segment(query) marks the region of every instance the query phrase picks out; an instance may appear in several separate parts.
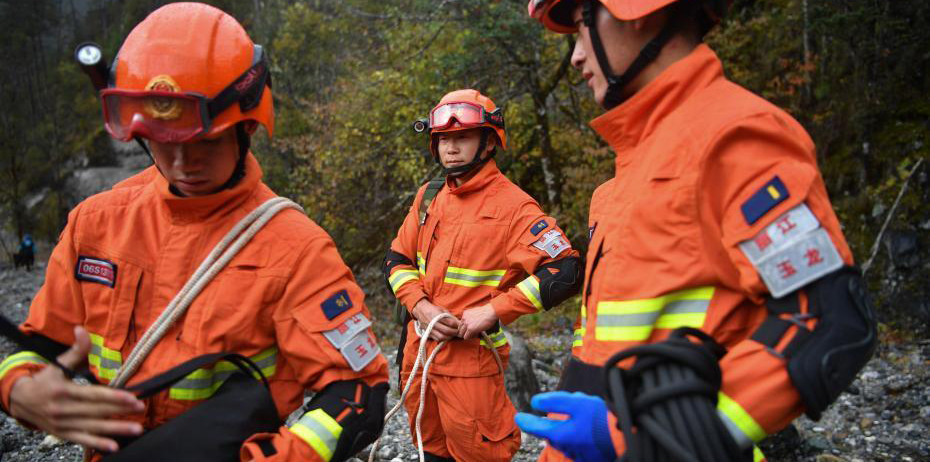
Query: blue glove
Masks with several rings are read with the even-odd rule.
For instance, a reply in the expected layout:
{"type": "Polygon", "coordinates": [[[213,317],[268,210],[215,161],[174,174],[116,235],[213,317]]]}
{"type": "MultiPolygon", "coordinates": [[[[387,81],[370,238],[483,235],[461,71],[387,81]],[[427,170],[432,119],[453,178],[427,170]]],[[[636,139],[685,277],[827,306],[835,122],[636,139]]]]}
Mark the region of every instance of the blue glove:
{"type": "Polygon", "coordinates": [[[541,438],[547,439],[551,445],[576,462],[613,462],[617,456],[611,440],[607,420],[607,410],[605,402],[601,398],[578,392],[570,393],[561,391],[536,394],[531,401],[533,408],[541,411],[565,414],[569,415],[569,420],[558,420],[540,417],[526,413],[517,413],[515,420],[521,430],[541,438]]]}

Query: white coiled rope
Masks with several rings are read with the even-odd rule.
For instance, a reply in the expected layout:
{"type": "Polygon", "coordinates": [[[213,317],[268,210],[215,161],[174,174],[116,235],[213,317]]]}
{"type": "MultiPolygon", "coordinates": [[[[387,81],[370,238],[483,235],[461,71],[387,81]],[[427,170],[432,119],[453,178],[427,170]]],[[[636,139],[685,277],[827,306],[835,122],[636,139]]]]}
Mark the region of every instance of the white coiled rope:
{"type": "MultiPolygon", "coordinates": [[[[404,386],[398,402],[386,415],[384,419],[385,425],[397,412],[403,404],[414,378],[417,373],[420,363],[425,352],[427,342],[423,339],[428,339],[436,323],[443,318],[457,319],[449,313],[442,313],[431,320],[424,331],[420,330],[418,321],[414,321],[414,330],[420,338],[419,342],[418,353],[410,374],[404,386]]],[[[419,461],[424,462],[425,458],[423,448],[421,428],[421,419],[423,411],[429,368],[435,356],[449,340],[444,340],[439,342],[430,354],[423,367],[421,378],[420,394],[415,423],[419,461]]],[[[498,353],[487,333],[481,332],[482,337],[492,352],[499,367],[499,373],[504,374],[503,365],[498,353]]],[[[373,462],[381,439],[380,435],[373,444],[369,454],[368,462],[373,462]]],[[[399,369],[398,374],[402,373],[399,369]]]]}
{"type": "Polygon", "coordinates": [[[283,197],[275,197],[263,203],[238,222],[214,248],[153,324],[143,335],[109,385],[113,387],[122,387],[135,372],[158,342],[183,314],[202,290],[254,236],[267,222],[279,212],[289,208],[304,212],[299,205],[283,197]]]}

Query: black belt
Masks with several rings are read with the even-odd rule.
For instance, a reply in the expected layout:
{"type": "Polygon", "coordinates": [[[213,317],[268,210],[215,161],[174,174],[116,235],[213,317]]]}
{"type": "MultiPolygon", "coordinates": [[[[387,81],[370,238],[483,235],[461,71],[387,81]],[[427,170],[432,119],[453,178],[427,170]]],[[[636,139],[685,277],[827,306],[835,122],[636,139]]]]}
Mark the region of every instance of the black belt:
{"type": "Polygon", "coordinates": [[[571,392],[577,391],[602,398],[606,397],[602,367],[588,364],[572,356],[563,370],[560,379],[559,383],[556,389],[571,392]]]}

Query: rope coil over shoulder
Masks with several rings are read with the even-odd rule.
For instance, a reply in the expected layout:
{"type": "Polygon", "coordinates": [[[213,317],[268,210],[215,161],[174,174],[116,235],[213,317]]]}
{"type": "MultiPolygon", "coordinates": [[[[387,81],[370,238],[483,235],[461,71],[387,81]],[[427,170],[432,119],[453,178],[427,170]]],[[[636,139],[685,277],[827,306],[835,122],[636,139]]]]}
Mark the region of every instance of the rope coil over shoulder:
{"type": "Polygon", "coordinates": [[[282,197],[274,197],[257,207],[232,227],[205,259],[179,292],[137,343],[125,362],[108,386],[121,389],[164,335],[185,312],[190,305],[203,289],[255,235],[268,221],[281,211],[289,208],[305,213],[302,207],[290,200],[282,197]]]}
{"type": "MultiPolygon", "coordinates": [[[[443,318],[455,318],[449,313],[442,313],[431,320],[425,330],[421,330],[419,322],[415,321],[414,327],[415,331],[420,338],[418,353],[410,374],[404,386],[400,397],[397,403],[385,416],[384,421],[385,425],[393,417],[402,406],[417,373],[422,359],[425,353],[427,342],[423,340],[428,338],[436,323],[443,318]]],[[[421,419],[424,407],[423,402],[425,398],[429,367],[438,352],[449,340],[443,340],[437,344],[425,362],[421,376],[420,396],[417,411],[415,428],[417,439],[417,445],[419,461],[423,462],[425,459],[421,429],[421,419]]],[[[499,367],[500,374],[504,374],[503,364],[495,347],[489,346],[499,367]]],[[[368,462],[373,462],[381,438],[379,437],[372,445],[369,455],[368,462]]],[[[485,331],[481,334],[487,345],[494,345],[485,331]]]]}

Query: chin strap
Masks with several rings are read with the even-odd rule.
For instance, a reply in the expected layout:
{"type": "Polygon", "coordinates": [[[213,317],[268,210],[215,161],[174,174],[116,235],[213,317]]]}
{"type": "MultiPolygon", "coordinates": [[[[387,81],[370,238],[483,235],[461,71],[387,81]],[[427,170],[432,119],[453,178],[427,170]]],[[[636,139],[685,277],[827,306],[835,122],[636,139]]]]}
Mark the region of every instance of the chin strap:
{"type": "Polygon", "coordinates": [[[626,98],[622,94],[622,90],[637,76],[641,73],[644,68],[655,60],[668,40],[673,34],[673,21],[668,20],[660,33],[642,48],[637,57],[621,75],[617,75],[612,72],[596,23],[597,10],[601,7],[599,0],[584,0],[582,14],[584,25],[588,28],[595,56],[608,84],[602,105],[607,111],[623,102],[626,98]]]}
{"type": "Polygon", "coordinates": [[[235,124],[237,143],[239,147],[239,157],[235,168],[231,176],[223,185],[220,190],[231,189],[239,183],[245,175],[245,160],[250,147],[251,137],[242,122],[235,124]]]}
{"type": "MultiPolygon", "coordinates": [[[[472,161],[466,164],[451,168],[442,167],[444,176],[455,177],[463,175],[483,165],[491,159],[494,155],[495,151],[492,150],[490,154],[486,158],[482,158],[482,154],[486,149],[489,136],[489,130],[484,128],[481,132],[481,139],[475,155],[472,161]]],[[[441,164],[437,154],[436,161],[441,164]]]]}

